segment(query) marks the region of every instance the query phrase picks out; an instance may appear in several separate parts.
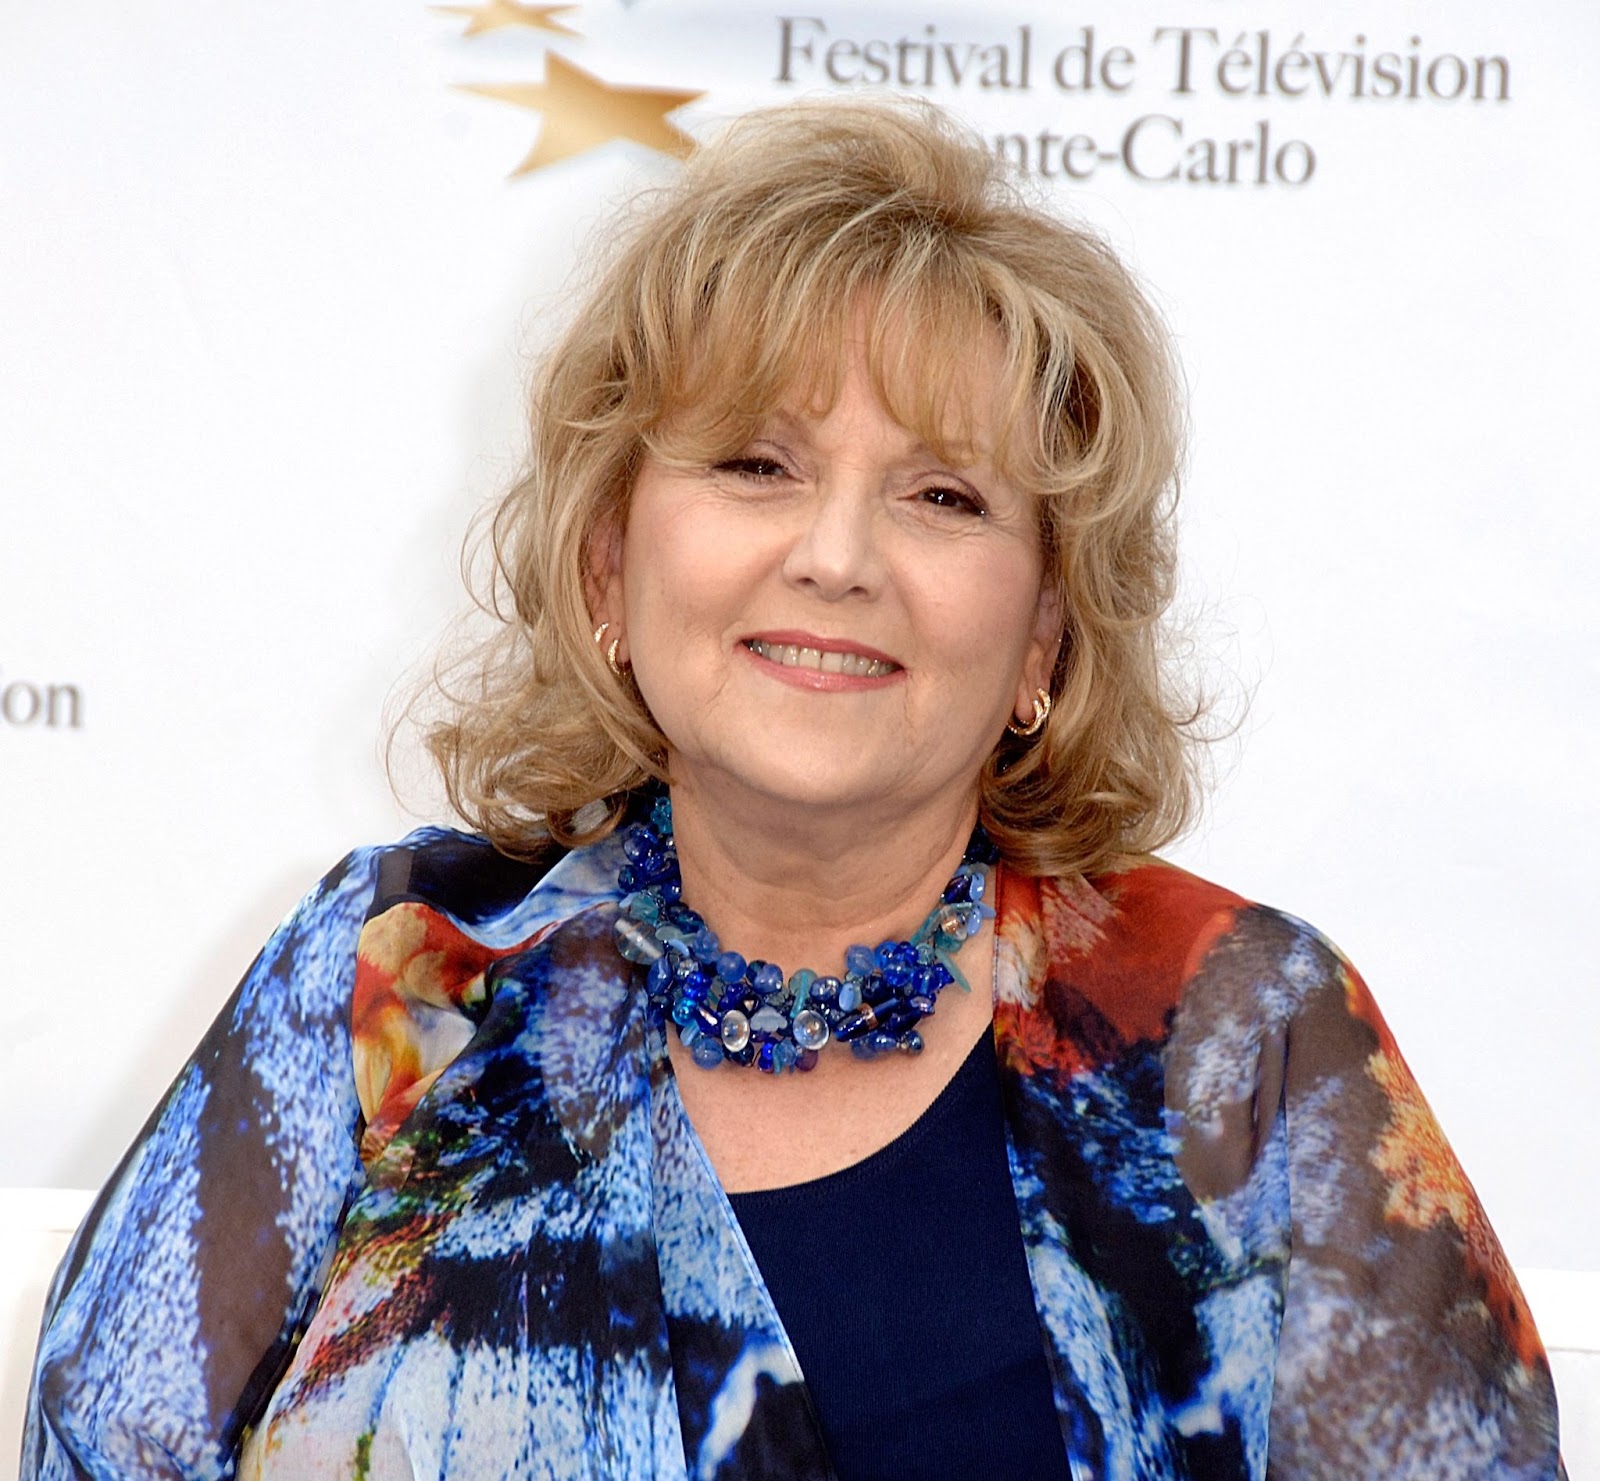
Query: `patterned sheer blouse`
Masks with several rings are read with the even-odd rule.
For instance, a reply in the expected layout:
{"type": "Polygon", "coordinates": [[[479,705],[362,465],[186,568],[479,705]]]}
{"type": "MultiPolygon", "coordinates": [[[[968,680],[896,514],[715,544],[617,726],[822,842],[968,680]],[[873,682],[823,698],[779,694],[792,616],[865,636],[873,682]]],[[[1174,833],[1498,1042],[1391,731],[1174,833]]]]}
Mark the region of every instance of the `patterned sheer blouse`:
{"type": "MultiPolygon", "coordinates": [[[[828,1478],[831,1468],[799,1361],[683,1107],[635,972],[615,951],[617,842],[571,853],[543,878],[467,835],[427,828],[394,846],[353,852],[277,930],[101,1195],[57,1274],[36,1363],[23,1478],[455,1478],[828,1478]]],[[[1067,1472],[1078,1481],[1202,1478],[1559,1478],[1550,1368],[1501,1249],[1358,974],[1310,927],[1172,868],[1154,864],[1097,879],[1036,879],[998,870],[994,1034],[1009,1172],[1067,1472]]]]}

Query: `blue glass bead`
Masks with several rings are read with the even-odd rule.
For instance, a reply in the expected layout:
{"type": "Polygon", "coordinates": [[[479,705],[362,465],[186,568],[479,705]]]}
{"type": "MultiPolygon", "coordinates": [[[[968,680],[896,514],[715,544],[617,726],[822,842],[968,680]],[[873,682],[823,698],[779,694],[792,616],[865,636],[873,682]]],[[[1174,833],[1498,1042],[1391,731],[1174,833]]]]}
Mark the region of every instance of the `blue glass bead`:
{"type": "Polygon", "coordinates": [[[716,971],[719,978],[728,983],[738,982],[744,975],[746,967],[746,960],[738,952],[728,951],[721,954],[716,960],[716,971]]]}
{"type": "Polygon", "coordinates": [[[794,1016],[792,1024],[794,1042],[803,1050],[817,1050],[824,1046],[830,1036],[830,1029],[822,1015],[811,1009],[803,1009],[794,1016]]]}
{"type": "Polygon", "coordinates": [[[624,855],[629,861],[636,862],[653,852],[650,839],[637,827],[624,834],[622,841],[624,855]]]}
{"type": "Polygon", "coordinates": [[[752,979],[756,990],[764,996],[769,997],[780,995],[785,987],[785,981],[782,969],[771,963],[762,962],[757,966],[753,966],[752,979]]]}
{"type": "Polygon", "coordinates": [[[879,944],[873,954],[875,966],[880,970],[884,969],[896,960],[898,943],[890,940],[885,940],[879,944]]]}
{"type": "Polygon", "coordinates": [[[651,994],[664,993],[673,979],[672,958],[664,952],[651,966],[647,975],[647,989],[651,994]]]}
{"type": "Polygon", "coordinates": [[[876,1051],[863,1037],[850,1042],[849,1047],[856,1058],[863,1060],[869,1060],[876,1057],[876,1051]]]}
{"type": "Polygon", "coordinates": [[[783,1040],[776,1042],[773,1046],[773,1057],[777,1070],[782,1071],[792,1070],[795,1066],[800,1052],[793,1042],[783,1040]]]}
{"type": "Polygon", "coordinates": [[[848,948],[845,956],[847,972],[858,977],[864,977],[874,971],[876,964],[874,954],[867,947],[856,945],[848,948]]]}
{"type": "Polygon", "coordinates": [[[811,1049],[804,1049],[798,1055],[796,1061],[796,1069],[801,1072],[808,1072],[813,1069],[818,1061],[818,1055],[816,1051],[811,1049]]]}
{"type": "Polygon", "coordinates": [[[749,1020],[750,1030],[755,1033],[770,1036],[781,1034],[789,1027],[789,1021],[782,1012],[772,1006],[762,1006],[749,1020]]]}
{"type": "Polygon", "coordinates": [[[624,865],[620,870],[618,876],[618,882],[622,889],[631,892],[640,886],[643,882],[639,877],[632,865],[624,865]]]}
{"type": "Polygon", "coordinates": [[[849,1042],[866,1034],[876,1026],[877,1018],[872,1008],[865,1005],[855,1009],[840,1020],[834,1031],[836,1037],[845,1042],[849,1042]]]}
{"type": "Polygon", "coordinates": [[[832,1003],[837,1001],[842,985],[838,978],[830,976],[817,976],[810,985],[810,997],[824,1004],[832,1003]]]}
{"type": "Polygon", "coordinates": [[[812,985],[817,979],[817,974],[809,969],[802,968],[789,978],[788,989],[792,1002],[791,1011],[797,1014],[806,1007],[810,994],[812,985]]]}
{"type": "Polygon", "coordinates": [[[695,1043],[704,1037],[704,1032],[691,1014],[688,1021],[681,1024],[680,1041],[687,1047],[692,1048],[695,1043]]]}
{"type": "Polygon", "coordinates": [[[892,1050],[896,1047],[896,1038],[891,1034],[884,1031],[875,1031],[867,1036],[866,1042],[874,1053],[883,1053],[892,1050]]]}
{"type": "Polygon", "coordinates": [[[902,1000],[895,1000],[892,1004],[878,1012],[879,1027],[897,1036],[919,1021],[921,1016],[902,1000]]]}
{"type": "Polygon", "coordinates": [[[914,994],[907,999],[908,1006],[924,1017],[931,1015],[935,1012],[935,999],[931,996],[924,994],[914,994]]]}
{"type": "Polygon", "coordinates": [[[862,1001],[876,1005],[886,1002],[896,996],[895,989],[881,976],[875,975],[862,984],[862,1001]]]}
{"type": "Polygon", "coordinates": [[[715,934],[707,928],[703,928],[690,940],[690,949],[698,961],[709,966],[714,965],[721,954],[721,945],[715,934]]]}
{"type": "Polygon", "coordinates": [[[676,1024],[683,1025],[691,1021],[696,1015],[696,1005],[686,999],[680,999],[672,1006],[670,1015],[676,1024]]]}
{"type": "Polygon", "coordinates": [[[627,917],[621,917],[614,922],[613,935],[620,955],[630,962],[641,964],[651,964],[662,955],[663,950],[652,930],[627,917]]]}
{"type": "Polygon", "coordinates": [[[945,903],[968,903],[981,897],[982,889],[982,875],[958,872],[947,887],[942,898],[945,903]]]}
{"type": "Polygon", "coordinates": [[[682,995],[684,999],[697,1005],[705,1002],[709,995],[710,983],[702,977],[690,978],[683,986],[682,995]]]}
{"type": "Polygon", "coordinates": [[[722,1015],[707,1006],[701,1005],[695,1009],[694,1017],[696,1021],[706,1033],[720,1038],[722,1015]]]}
{"type": "Polygon", "coordinates": [[[722,1016],[720,1023],[720,1038],[724,1049],[732,1053],[738,1053],[749,1045],[751,1038],[750,1020],[739,1010],[731,1010],[722,1016]]]}
{"type": "Polygon", "coordinates": [[[862,992],[859,982],[852,980],[847,980],[839,988],[837,998],[839,1007],[848,1012],[858,1008],[862,999],[862,992]]]}
{"type": "Polygon", "coordinates": [[[903,1034],[898,1041],[897,1047],[899,1051],[909,1054],[917,1054],[921,1052],[924,1046],[921,1036],[914,1028],[903,1034]]]}
{"type": "Polygon", "coordinates": [[[652,807],[650,821],[655,831],[663,837],[670,837],[672,829],[672,814],[670,797],[664,795],[655,801],[652,807]]]}
{"type": "Polygon", "coordinates": [[[893,988],[903,988],[912,981],[913,969],[900,960],[893,960],[882,969],[882,979],[893,988]]]}
{"type": "Polygon", "coordinates": [[[767,1073],[776,1073],[778,1069],[775,1052],[777,1047],[775,1043],[771,1041],[762,1043],[757,1053],[756,1063],[760,1070],[767,1073]]]}
{"type": "Polygon", "coordinates": [[[724,1054],[720,1041],[710,1036],[702,1036],[695,1043],[692,1051],[695,1064],[704,1069],[714,1069],[723,1062],[724,1054]]]}
{"type": "Polygon", "coordinates": [[[669,903],[678,903],[681,898],[681,881],[675,878],[668,878],[659,884],[659,892],[664,902],[669,903]]]}

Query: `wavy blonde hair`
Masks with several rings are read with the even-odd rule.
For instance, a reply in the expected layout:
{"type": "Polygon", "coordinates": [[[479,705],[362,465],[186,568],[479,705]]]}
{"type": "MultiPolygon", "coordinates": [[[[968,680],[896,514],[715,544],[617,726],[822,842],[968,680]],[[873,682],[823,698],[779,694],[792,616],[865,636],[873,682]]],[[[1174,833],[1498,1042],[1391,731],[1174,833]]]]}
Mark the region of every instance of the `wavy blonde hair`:
{"type": "Polygon", "coordinates": [[[1189,741],[1195,716],[1164,657],[1162,619],[1174,592],[1173,520],[1181,421],[1176,378],[1159,316],[1100,238],[1030,205],[981,141],[929,104],[824,102],[750,113],[692,156],[674,182],[637,203],[592,291],[545,362],[531,393],[531,461],[491,519],[493,636],[437,679],[448,710],[427,736],[454,809],[509,854],[592,840],[616,826],[633,788],[665,774],[666,742],[632,683],[617,681],[596,641],[584,590],[594,540],[626,520],[631,487],[643,456],[713,459],[736,452],[762,417],[799,389],[825,407],[838,385],[840,349],[866,304],[871,381],[889,413],[941,452],[966,438],[971,347],[986,335],[1003,347],[997,465],[1036,495],[1047,576],[1061,594],[1065,619],[1048,723],[1034,740],[1003,739],[980,774],[981,818],[1008,861],[1031,873],[1097,872],[1166,844],[1188,823],[1195,793],[1189,741]]]}

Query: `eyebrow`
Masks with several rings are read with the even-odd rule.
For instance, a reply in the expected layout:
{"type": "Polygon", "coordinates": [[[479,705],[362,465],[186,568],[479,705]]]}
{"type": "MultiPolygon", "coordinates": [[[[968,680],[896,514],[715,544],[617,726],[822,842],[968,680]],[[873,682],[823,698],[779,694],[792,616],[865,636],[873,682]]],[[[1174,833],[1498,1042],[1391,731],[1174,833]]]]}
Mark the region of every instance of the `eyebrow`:
{"type": "MultiPolygon", "coordinates": [[[[947,460],[933,447],[899,423],[893,424],[912,439],[908,447],[896,455],[896,463],[910,463],[925,460],[930,460],[952,471],[976,468],[984,460],[975,447],[965,450],[974,456],[971,461],[947,460]]],[[[752,434],[758,436],[769,427],[806,436],[809,441],[808,419],[782,408],[777,408],[763,415],[752,434]]],[[[997,472],[991,456],[989,466],[997,472]]]]}

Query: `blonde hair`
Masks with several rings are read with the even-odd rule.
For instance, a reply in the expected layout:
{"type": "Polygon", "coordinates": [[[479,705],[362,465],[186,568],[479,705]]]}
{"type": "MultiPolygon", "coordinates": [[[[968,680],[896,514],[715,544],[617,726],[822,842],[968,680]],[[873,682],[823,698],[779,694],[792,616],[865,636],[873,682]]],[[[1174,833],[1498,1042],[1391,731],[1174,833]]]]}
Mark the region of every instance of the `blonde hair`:
{"type": "Polygon", "coordinates": [[[852,319],[867,305],[871,381],[890,414],[937,449],[962,436],[970,347],[986,334],[1002,346],[998,462],[1008,477],[1037,494],[1047,576],[1061,594],[1065,619],[1048,723],[1031,741],[1005,737],[980,774],[981,818],[1009,862],[1031,873],[1097,872],[1171,841],[1189,820],[1194,792],[1188,733],[1196,713],[1177,693],[1161,640],[1174,580],[1173,519],[1181,419],[1174,372],[1161,322],[1126,270],[1097,237],[1029,205],[982,142],[928,104],[821,102],[750,113],[692,156],[674,182],[643,200],[589,296],[545,363],[531,395],[531,463],[492,516],[494,635],[468,657],[466,686],[439,677],[449,714],[427,737],[454,809],[510,854],[592,839],[614,828],[634,787],[665,774],[666,741],[633,686],[609,671],[584,595],[592,541],[621,525],[642,456],[727,457],[797,387],[829,404],[852,319]]]}

